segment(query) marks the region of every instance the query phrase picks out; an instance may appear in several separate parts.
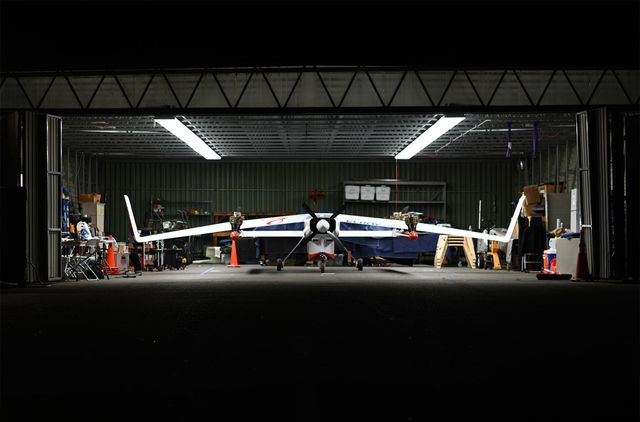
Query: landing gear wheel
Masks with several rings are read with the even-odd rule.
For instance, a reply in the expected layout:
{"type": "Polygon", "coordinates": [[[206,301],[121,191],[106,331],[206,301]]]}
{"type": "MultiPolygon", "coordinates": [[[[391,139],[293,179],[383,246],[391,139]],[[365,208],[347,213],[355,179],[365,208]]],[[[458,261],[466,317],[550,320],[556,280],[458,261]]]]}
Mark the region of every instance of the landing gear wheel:
{"type": "Polygon", "coordinates": [[[322,259],[319,263],[319,268],[321,273],[324,273],[325,271],[325,263],[322,259]]]}
{"type": "Polygon", "coordinates": [[[360,258],[356,261],[356,264],[358,271],[362,271],[363,269],[363,260],[364,259],[360,258]]]}
{"type": "Polygon", "coordinates": [[[283,263],[282,259],[278,258],[276,262],[277,271],[281,271],[283,268],[283,263]]]}

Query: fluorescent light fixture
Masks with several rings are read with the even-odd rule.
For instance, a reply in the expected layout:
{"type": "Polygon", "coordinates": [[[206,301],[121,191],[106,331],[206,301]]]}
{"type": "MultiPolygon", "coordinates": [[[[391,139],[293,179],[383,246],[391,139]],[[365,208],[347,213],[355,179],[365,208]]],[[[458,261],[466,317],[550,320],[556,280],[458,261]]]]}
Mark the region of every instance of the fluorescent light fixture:
{"type": "Polygon", "coordinates": [[[445,117],[443,116],[435,123],[413,141],[399,153],[395,157],[395,159],[410,159],[449,130],[466,118],[464,117],[445,117]]]}
{"type": "Polygon", "coordinates": [[[155,121],[172,133],[194,150],[208,160],[217,160],[222,158],[215,152],[200,138],[176,118],[171,119],[155,119],[155,121]]]}

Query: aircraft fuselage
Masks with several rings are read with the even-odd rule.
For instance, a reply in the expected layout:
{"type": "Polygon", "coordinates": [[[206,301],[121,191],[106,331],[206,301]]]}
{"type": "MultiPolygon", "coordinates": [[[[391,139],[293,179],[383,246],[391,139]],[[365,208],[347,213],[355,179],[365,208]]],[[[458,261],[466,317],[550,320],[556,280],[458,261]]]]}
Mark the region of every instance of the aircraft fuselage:
{"type": "Polygon", "coordinates": [[[309,260],[315,260],[324,255],[328,259],[335,259],[336,256],[335,251],[335,243],[333,239],[329,236],[325,234],[316,234],[307,244],[307,252],[309,260]]]}

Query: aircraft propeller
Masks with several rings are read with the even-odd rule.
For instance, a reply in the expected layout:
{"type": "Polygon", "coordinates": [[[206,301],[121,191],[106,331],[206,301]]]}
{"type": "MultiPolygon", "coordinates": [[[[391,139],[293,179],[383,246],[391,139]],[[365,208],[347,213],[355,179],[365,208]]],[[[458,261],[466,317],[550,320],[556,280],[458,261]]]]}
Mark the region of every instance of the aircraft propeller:
{"type": "Polygon", "coordinates": [[[316,234],[326,234],[342,249],[346,250],[344,245],[334,233],[336,226],[335,218],[346,209],[346,204],[343,203],[337,210],[335,210],[329,218],[319,218],[307,204],[303,201],[302,206],[312,218],[309,226],[311,230],[311,233],[303,239],[311,239],[316,234]]]}

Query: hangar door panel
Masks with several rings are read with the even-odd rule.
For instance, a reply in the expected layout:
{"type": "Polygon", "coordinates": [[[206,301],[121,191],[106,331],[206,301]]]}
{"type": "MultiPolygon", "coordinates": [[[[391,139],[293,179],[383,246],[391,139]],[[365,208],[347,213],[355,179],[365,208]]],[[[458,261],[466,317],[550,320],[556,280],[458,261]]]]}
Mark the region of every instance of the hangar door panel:
{"type": "Polygon", "coordinates": [[[61,160],[62,156],[61,141],[61,118],[48,115],[46,125],[47,149],[47,173],[46,177],[47,189],[47,237],[48,250],[47,254],[48,266],[48,281],[57,280],[61,279],[61,195],[62,188],[61,171],[61,160]]]}

